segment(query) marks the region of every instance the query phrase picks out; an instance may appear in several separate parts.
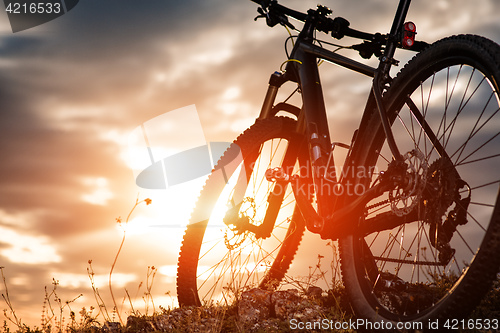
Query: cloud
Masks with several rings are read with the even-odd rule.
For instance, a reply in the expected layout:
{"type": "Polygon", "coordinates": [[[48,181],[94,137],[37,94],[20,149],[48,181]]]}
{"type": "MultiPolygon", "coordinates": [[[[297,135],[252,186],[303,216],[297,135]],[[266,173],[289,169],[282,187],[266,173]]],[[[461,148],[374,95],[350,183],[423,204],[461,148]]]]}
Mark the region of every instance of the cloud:
{"type": "MultiPolygon", "coordinates": [[[[90,278],[89,278],[88,274],[81,274],[69,273],[53,272],[52,274],[56,279],[61,287],[66,288],[71,288],[75,289],[79,288],[84,289],[88,287],[90,278]]],[[[127,274],[120,273],[112,275],[112,282],[114,287],[118,288],[122,288],[128,284],[134,281],[138,278],[136,274],[127,274]]],[[[92,277],[96,288],[107,288],[109,285],[109,274],[94,274],[92,277]]]]}
{"type": "Polygon", "coordinates": [[[31,235],[28,230],[8,227],[0,226],[0,255],[5,259],[12,263],[33,265],[38,264],[46,264],[59,263],[62,259],[57,250],[48,237],[41,235],[31,235]]]}
{"type": "Polygon", "coordinates": [[[81,199],[86,202],[90,203],[94,205],[100,205],[105,206],[108,202],[115,195],[110,191],[107,178],[101,177],[91,177],[89,178],[85,178],[82,180],[83,184],[91,188],[91,193],[86,193],[81,196],[81,199]]]}
{"type": "MultiPolygon", "coordinates": [[[[70,299],[84,291],[86,303],[93,298],[85,276],[87,259],[93,259],[97,274],[104,280],[123,234],[116,228],[115,217],[127,215],[138,196],[132,171],[123,158],[128,135],[137,126],[163,113],[189,105],[196,104],[206,141],[232,141],[238,133],[251,124],[259,112],[269,76],[285,59],[283,44],[288,33],[279,27],[270,30],[262,20],[253,22],[257,6],[250,1],[202,0],[172,1],[119,1],[85,0],[64,16],[36,28],[12,34],[6,16],[0,16],[0,147],[3,156],[0,165],[0,255],[13,284],[11,296],[27,307],[43,302],[43,285],[50,285],[53,276],[61,281],[60,288],[70,299]]],[[[126,287],[137,286],[140,273],[150,265],[161,267],[162,291],[176,289],[172,279],[183,232],[181,228],[155,228],[150,225],[167,224],[160,220],[167,209],[178,220],[186,219],[195,201],[187,192],[161,194],[150,206],[138,207],[131,220],[131,227],[115,273],[123,275],[126,287]],[[184,211],[174,213],[176,206],[184,211]]],[[[432,41],[453,33],[468,32],[481,33],[496,41],[500,41],[500,2],[492,0],[468,1],[423,0],[412,4],[408,17],[417,24],[419,38],[432,41]]],[[[325,63],[320,69],[332,127],[332,140],[348,142],[361,114],[369,79],[325,63]]],[[[347,2],[324,2],[332,7],[335,16],[347,17],[355,29],[384,32],[389,30],[396,4],[383,0],[354,0],[347,2]]],[[[317,5],[315,0],[281,0],[284,5],[304,11],[317,5]]],[[[163,138],[172,140],[171,132],[165,131],[163,138]]],[[[413,54],[401,53],[402,61],[413,54]]],[[[337,42],[326,35],[320,35],[326,40],[337,42]]]]}

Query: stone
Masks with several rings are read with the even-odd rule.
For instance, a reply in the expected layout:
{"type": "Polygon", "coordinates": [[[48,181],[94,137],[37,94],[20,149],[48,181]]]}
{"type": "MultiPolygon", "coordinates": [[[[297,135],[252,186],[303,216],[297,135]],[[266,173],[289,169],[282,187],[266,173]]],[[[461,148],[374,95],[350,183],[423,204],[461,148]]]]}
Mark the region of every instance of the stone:
{"type": "Polygon", "coordinates": [[[311,286],[306,290],[305,295],[313,299],[317,299],[321,298],[323,291],[320,287],[315,286],[311,286]]]}
{"type": "Polygon", "coordinates": [[[238,315],[241,322],[246,325],[251,325],[267,319],[270,317],[271,309],[271,298],[272,292],[255,288],[249,290],[242,293],[241,298],[238,304],[238,315]]]}
{"type": "Polygon", "coordinates": [[[302,298],[299,295],[297,290],[293,289],[294,290],[290,290],[278,291],[274,292],[271,297],[271,303],[273,304],[276,317],[282,320],[291,319],[293,314],[297,310],[297,306],[302,298]]]}

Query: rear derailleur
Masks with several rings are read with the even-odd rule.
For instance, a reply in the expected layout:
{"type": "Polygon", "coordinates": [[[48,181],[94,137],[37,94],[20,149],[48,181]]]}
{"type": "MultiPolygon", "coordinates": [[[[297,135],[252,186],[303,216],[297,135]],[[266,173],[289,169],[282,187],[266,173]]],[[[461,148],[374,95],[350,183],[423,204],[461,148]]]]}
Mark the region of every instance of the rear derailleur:
{"type": "Polygon", "coordinates": [[[429,232],[430,242],[439,252],[438,259],[442,264],[446,264],[454,257],[456,250],[450,247],[450,242],[459,225],[465,225],[467,222],[467,212],[471,199],[471,191],[469,185],[459,177],[458,173],[452,164],[447,160],[440,158],[433,163],[429,168],[429,172],[428,181],[423,195],[424,221],[430,224],[429,232]]]}

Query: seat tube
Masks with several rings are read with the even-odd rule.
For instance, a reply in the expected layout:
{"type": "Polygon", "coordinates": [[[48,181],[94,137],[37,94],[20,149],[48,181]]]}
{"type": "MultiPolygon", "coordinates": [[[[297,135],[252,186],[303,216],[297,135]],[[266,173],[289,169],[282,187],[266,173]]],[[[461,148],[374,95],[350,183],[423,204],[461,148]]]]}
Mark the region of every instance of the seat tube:
{"type": "Polygon", "coordinates": [[[394,20],[392,25],[390,35],[395,35],[402,26],[408,12],[411,1],[412,0],[400,0],[395,16],[394,20]]]}
{"type": "MultiPolygon", "coordinates": [[[[390,33],[390,37],[394,38],[398,35],[403,25],[407,15],[411,1],[412,0],[400,0],[392,25],[390,33]]],[[[391,59],[394,55],[396,48],[396,44],[395,38],[392,42],[388,43],[387,47],[384,53],[385,59],[391,59]]],[[[390,63],[382,63],[382,74],[388,74],[390,67],[390,63]]]]}

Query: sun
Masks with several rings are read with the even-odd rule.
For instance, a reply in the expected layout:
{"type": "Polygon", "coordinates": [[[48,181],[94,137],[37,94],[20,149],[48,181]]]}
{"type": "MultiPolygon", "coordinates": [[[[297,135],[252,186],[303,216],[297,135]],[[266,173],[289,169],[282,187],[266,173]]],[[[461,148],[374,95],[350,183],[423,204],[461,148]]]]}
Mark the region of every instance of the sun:
{"type": "Polygon", "coordinates": [[[141,235],[161,233],[173,237],[179,237],[181,238],[188,223],[200,192],[205,182],[206,177],[201,177],[194,180],[160,190],[151,190],[139,188],[139,201],[147,198],[151,199],[151,205],[140,204],[136,209],[128,222],[122,220],[122,226],[116,226],[121,230],[125,230],[128,235],[141,235]]]}

